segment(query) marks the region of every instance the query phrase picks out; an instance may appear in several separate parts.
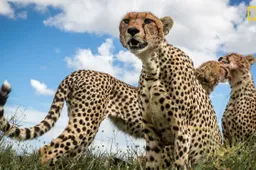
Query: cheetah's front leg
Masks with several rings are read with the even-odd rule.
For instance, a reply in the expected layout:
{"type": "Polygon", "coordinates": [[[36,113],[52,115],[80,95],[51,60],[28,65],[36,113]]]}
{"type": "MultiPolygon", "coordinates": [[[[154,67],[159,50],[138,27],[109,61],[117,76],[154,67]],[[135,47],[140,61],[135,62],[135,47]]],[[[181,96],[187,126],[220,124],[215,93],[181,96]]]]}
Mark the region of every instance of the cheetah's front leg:
{"type": "Polygon", "coordinates": [[[188,169],[190,164],[188,161],[188,154],[190,143],[189,133],[187,129],[182,127],[178,127],[177,131],[175,134],[176,137],[174,145],[174,165],[175,169],[179,170],[180,169],[184,169],[184,170],[188,169]]]}
{"type": "Polygon", "coordinates": [[[144,121],[144,128],[146,144],[146,160],[147,158],[146,165],[146,169],[149,170],[155,170],[163,168],[162,166],[161,168],[162,162],[162,155],[164,146],[162,144],[159,137],[155,132],[155,130],[152,124],[151,124],[145,120],[144,121]]]}
{"type": "MultiPolygon", "coordinates": [[[[156,128],[155,132],[160,139],[161,143],[165,146],[170,145],[174,145],[174,152],[173,150],[174,158],[174,167],[177,169],[187,169],[188,165],[188,155],[190,143],[189,137],[189,133],[186,120],[186,111],[184,105],[175,103],[176,101],[170,97],[163,87],[159,85],[160,86],[153,86],[150,92],[151,96],[150,101],[151,106],[154,117],[155,118],[151,120],[156,128]]],[[[167,166],[166,164],[162,166],[167,166]]]]}

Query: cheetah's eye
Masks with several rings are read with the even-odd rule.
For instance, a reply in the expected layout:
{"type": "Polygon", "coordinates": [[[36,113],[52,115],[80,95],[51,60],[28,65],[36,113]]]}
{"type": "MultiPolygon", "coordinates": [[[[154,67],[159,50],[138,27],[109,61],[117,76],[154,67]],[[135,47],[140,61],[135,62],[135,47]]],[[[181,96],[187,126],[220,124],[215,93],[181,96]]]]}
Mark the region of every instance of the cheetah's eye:
{"type": "Polygon", "coordinates": [[[226,59],[225,59],[222,57],[221,57],[217,60],[220,62],[224,63],[225,64],[229,64],[230,62],[228,58],[226,59]]]}
{"type": "Polygon", "coordinates": [[[153,22],[153,20],[149,19],[145,19],[144,22],[145,24],[149,24],[153,22]]]}
{"type": "Polygon", "coordinates": [[[126,24],[128,24],[130,20],[128,19],[123,19],[123,22],[126,24]]]}

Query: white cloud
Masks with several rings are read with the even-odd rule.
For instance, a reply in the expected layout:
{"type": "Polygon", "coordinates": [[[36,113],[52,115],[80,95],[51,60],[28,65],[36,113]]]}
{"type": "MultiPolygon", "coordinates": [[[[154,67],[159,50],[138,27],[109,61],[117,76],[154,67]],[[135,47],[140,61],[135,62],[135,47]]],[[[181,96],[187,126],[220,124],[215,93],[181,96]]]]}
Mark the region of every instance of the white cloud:
{"type": "Polygon", "coordinates": [[[78,49],[74,57],[66,57],[66,61],[69,68],[72,68],[76,70],[81,69],[86,69],[95,70],[108,73],[130,84],[137,84],[138,81],[141,68],[141,61],[134,56],[134,55],[127,51],[120,51],[114,55],[113,51],[114,47],[112,39],[106,39],[104,43],[101,44],[98,48],[98,54],[93,54],[91,50],[89,49],[78,49]]]}
{"type": "Polygon", "coordinates": [[[9,0],[1,0],[0,3],[0,15],[4,15],[7,16],[12,19],[20,18],[21,19],[27,19],[27,12],[25,11],[21,11],[16,14],[15,15],[15,10],[8,1],[9,0]]]}
{"type": "MultiPolygon", "coordinates": [[[[228,34],[224,35],[223,36],[223,45],[222,50],[226,52],[231,52],[229,51],[243,53],[247,54],[252,53],[256,53],[255,45],[256,43],[256,39],[253,37],[256,37],[256,22],[247,20],[244,16],[244,20],[238,24],[237,24],[236,28],[232,29],[228,34]]],[[[237,12],[240,14],[238,15],[245,15],[247,8],[247,7],[243,5],[239,5],[237,9],[237,12]]],[[[250,5],[256,5],[256,0],[254,0],[250,2],[250,5]]]]}
{"type": "Polygon", "coordinates": [[[10,5],[6,0],[1,0],[0,3],[0,15],[5,15],[11,18],[14,18],[14,11],[10,5]]]}
{"type": "MultiPolygon", "coordinates": [[[[228,0],[197,0],[192,3],[188,0],[179,1],[173,0],[169,1],[163,0],[158,1],[156,0],[131,0],[126,2],[114,0],[103,1],[87,0],[78,0],[74,1],[64,0],[7,0],[12,3],[22,5],[34,4],[36,9],[40,12],[45,11],[50,7],[61,10],[60,12],[45,19],[43,23],[48,26],[53,26],[65,31],[76,32],[83,32],[101,34],[109,34],[118,38],[118,26],[121,18],[129,11],[151,11],[155,14],[160,17],[168,15],[173,17],[174,21],[174,26],[167,37],[168,41],[178,47],[186,51],[193,59],[196,66],[205,61],[212,59],[216,59],[216,53],[220,51],[226,52],[255,53],[256,51],[254,44],[256,44],[256,30],[256,23],[245,19],[247,6],[243,2],[236,6],[230,6],[228,0]]],[[[76,54],[93,55],[87,50],[78,50],[76,54]]],[[[251,6],[256,4],[256,0],[250,2],[251,6]]],[[[111,73],[115,72],[113,69],[111,73]]]]}
{"type": "Polygon", "coordinates": [[[256,0],[252,0],[250,3],[251,6],[256,6],[256,0]]]}
{"type": "Polygon", "coordinates": [[[48,88],[45,84],[40,82],[40,81],[32,79],[30,81],[31,86],[35,89],[37,94],[44,95],[50,95],[50,96],[55,94],[55,91],[51,89],[48,88]]]}
{"type": "Polygon", "coordinates": [[[113,67],[113,61],[114,57],[111,53],[111,48],[113,48],[113,43],[111,39],[107,39],[99,48],[98,46],[98,54],[94,55],[90,49],[78,49],[74,57],[75,58],[66,57],[66,59],[65,59],[68,65],[68,67],[78,69],[85,69],[83,68],[101,71],[109,73],[113,75],[117,75],[118,74],[118,70],[113,67]]]}
{"type": "Polygon", "coordinates": [[[216,60],[216,53],[209,51],[199,50],[195,50],[183,47],[178,47],[180,48],[187,54],[188,54],[193,61],[196,68],[204,62],[211,60],[216,60]]]}

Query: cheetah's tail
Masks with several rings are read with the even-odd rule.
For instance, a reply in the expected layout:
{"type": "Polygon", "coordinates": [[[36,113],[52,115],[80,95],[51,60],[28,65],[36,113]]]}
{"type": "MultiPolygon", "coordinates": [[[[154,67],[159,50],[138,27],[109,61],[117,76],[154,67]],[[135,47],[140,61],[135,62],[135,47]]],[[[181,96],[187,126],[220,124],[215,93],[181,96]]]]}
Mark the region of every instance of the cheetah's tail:
{"type": "Polygon", "coordinates": [[[0,130],[3,131],[5,136],[19,140],[24,140],[33,139],[38,137],[41,136],[47,132],[53,127],[57,120],[60,116],[60,113],[62,109],[69,90],[67,83],[69,83],[67,81],[63,80],[59,86],[56,93],[54,98],[50,109],[46,117],[38,124],[32,127],[28,128],[20,128],[15,125],[11,125],[6,119],[4,116],[4,106],[8,98],[9,93],[11,92],[11,87],[10,85],[6,80],[3,84],[0,90],[0,130]]]}

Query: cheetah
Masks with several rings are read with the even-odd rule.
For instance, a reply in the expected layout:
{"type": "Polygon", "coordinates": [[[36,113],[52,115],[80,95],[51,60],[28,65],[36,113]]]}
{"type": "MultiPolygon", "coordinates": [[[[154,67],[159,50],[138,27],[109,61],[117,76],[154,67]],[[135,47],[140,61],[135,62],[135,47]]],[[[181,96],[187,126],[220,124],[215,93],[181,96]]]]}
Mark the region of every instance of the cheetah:
{"type": "Polygon", "coordinates": [[[162,159],[163,147],[173,145],[172,153],[174,158],[174,164],[171,166],[176,169],[187,169],[197,162],[205,154],[214,152],[222,143],[222,137],[217,122],[216,114],[210,101],[209,97],[197,80],[195,75],[195,71],[192,60],[181,50],[167,43],[164,36],[167,35],[173,24],[171,17],[158,18],[150,12],[131,12],[126,14],[120,23],[119,29],[120,31],[120,40],[123,46],[141,60],[142,64],[142,69],[138,86],[139,100],[142,111],[143,125],[146,143],[146,169],[165,169],[170,167],[170,162],[166,159],[162,159]]]}
{"type": "MultiPolygon", "coordinates": [[[[230,72],[228,68],[222,63],[215,61],[207,61],[199,66],[195,71],[195,75],[199,82],[202,86],[205,91],[206,94],[209,95],[213,92],[216,86],[221,82],[225,82],[231,78],[230,72]]],[[[173,161],[173,158],[171,154],[170,156],[170,152],[173,148],[173,145],[172,145],[164,147],[164,152],[161,159],[165,159],[166,162],[169,158],[169,161],[173,161]]],[[[146,163],[146,157],[144,156],[140,156],[136,158],[139,163],[144,164],[146,163]]]]}
{"type": "MultiPolygon", "coordinates": [[[[231,79],[231,77],[229,69],[222,63],[215,61],[207,61],[199,66],[195,71],[195,75],[199,82],[201,84],[207,95],[210,95],[214,90],[217,85],[221,82],[223,82],[223,83],[230,79],[231,79]]],[[[173,145],[168,146],[164,147],[164,152],[162,158],[163,160],[164,158],[166,162],[169,158],[169,161],[173,161],[173,158],[171,154],[170,156],[170,152],[173,148],[173,145]]],[[[146,157],[144,156],[140,156],[136,158],[139,163],[144,164],[146,163],[146,157]]]]}
{"type": "Polygon", "coordinates": [[[136,138],[143,138],[144,136],[142,124],[142,113],[139,105],[137,88],[129,85],[113,77],[108,74],[95,71],[85,70],[80,70],[74,72],[66,77],[60,84],[57,90],[49,111],[45,118],[38,124],[29,128],[20,128],[14,125],[12,125],[4,118],[4,105],[11,90],[10,86],[6,81],[2,86],[0,93],[0,130],[4,132],[5,135],[18,140],[24,140],[33,139],[43,135],[52,128],[59,117],[65,100],[67,104],[69,120],[68,124],[64,131],[55,139],[49,144],[41,147],[39,150],[41,163],[44,164],[48,163],[52,166],[54,166],[57,159],[64,155],[68,155],[77,160],[92,142],[98,130],[100,123],[107,117],[122,131],[136,138]]]}
{"type": "Polygon", "coordinates": [[[225,82],[230,79],[231,79],[231,75],[229,69],[222,63],[215,61],[207,61],[199,66],[195,71],[195,75],[201,85],[208,95],[213,91],[220,82],[224,83],[225,82]]]}
{"type": "MultiPolygon", "coordinates": [[[[142,132],[142,117],[137,95],[137,88],[128,85],[104,73],[86,70],[75,72],[65,78],[60,86],[59,89],[65,87],[64,83],[69,85],[69,95],[64,100],[70,101],[78,95],[78,89],[82,88],[82,92],[87,93],[86,96],[79,96],[82,97],[81,103],[86,105],[87,107],[81,110],[89,109],[89,105],[85,104],[94,101],[97,96],[93,93],[83,89],[89,89],[94,92],[96,92],[98,88],[97,87],[101,85],[101,89],[109,89],[109,93],[104,93],[106,98],[109,98],[106,104],[106,110],[98,114],[96,112],[95,116],[104,117],[110,117],[110,120],[122,131],[136,138],[143,138],[144,136],[142,132]],[[109,81],[108,85],[101,84],[102,80],[109,81]],[[117,91],[118,87],[114,85],[120,85],[121,92],[117,91]],[[122,104],[121,101],[124,102],[126,101],[130,103],[122,104]],[[84,85],[82,81],[88,82],[84,85]],[[79,82],[74,79],[81,79],[79,82]],[[93,86],[93,84],[97,84],[97,86],[93,86]],[[72,78],[74,81],[70,81],[72,78]],[[129,101],[125,100],[129,98],[129,101]]],[[[0,91],[0,123],[1,121],[0,129],[5,132],[5,135],[20,140],[25,140],[37,138],[48,131],[53,127],[59,116],[60,108],[57,110],[51,109],[48,116],[39,124],[31,128],[20,128],[10,124],[4,117],[3,107],[12,88],[8,82],[4,82],[0,91]],[[53,119],[52,122],[49,123],[49,119],[53,119]],[[58,114],[54,112],[58,110],[58,114]]],[[[209,93],[213,90],[216,85],[216,80],[223,81],[227,78],[229,74],[225,73],[225,69],[220,63],[213,61],[208,61],[200,66],[196,71],[196,75],[200,83],[203,84],[204,89],[209,93]]],[[[55,151],[53,146],[45,145],[42,150],[44,156],[41,161],[45,163],[50,160],[53,166],[55,161],[54,159],[48,158],[47,154],[51,155],[51,153],[55,151]],[[43,152],[44,150],[49,152],[43,152]]],[[[85,116],[86,122],[80,129],[89,128],[91,132],[96,134],[98,128],[90,129],[90,126],[96,118],[91,119],[85,116]]],[[[72,128],[71,123],[76,123],[75,117],[80,116],[79,111],[77,115],[73,111],[69,111],[70,117],[68,128],[72,128]]],[[[76,153],[79,158],[91,143],[91,141],[81,146],[74,146],[80,149],[80,153],[76,153]]],[[[54,141],[54,145],[58,146],[62,145],[65,149],[65,140],[58,140],[59,142],[54,141]]],[[[64,91],[60,90],[54,97],[65,96],[64,91]]],[[[169,153],[169,146],[167,146],[164,151],[169,153]]],[[[56,156],[62,155],[60,150],[56,156]]],[[[163,155],[169,157],[170,153],[163,155]]],[[[77,106],[74,106],[72,110],[76,109],[77,106]]],[[[71,104],[71,106],[78,104],[79,103],[71,104]]],[[[140,160],[144,160],[143,156],[140,160]]],[[[65,130],[63,134],[65,137],[65,130]]],[[[71,152],[68,150],[67,154],[71,152]]],[[[92,138],[94,137],[92,133],[92,138]]],[[[56,99],[55,101],[60,99],[56,99]]]]}
{"type": "Polygon", "coordinates": [[[256,58],[252,55],[245,56],[236,53],[232,53],[219,58],[219,61],[227,65],[230,70],[232,79],[229,80],[229,82],[231,89],[230,99],[227,105],[224,113],[222,119],[222,126],[224,138],[232,146],[233,142],[237,142],[244,141],[251,135],[256,133],[256,90],[252,75],[250,71],[251,66],[256,62],[256,58]]]}

